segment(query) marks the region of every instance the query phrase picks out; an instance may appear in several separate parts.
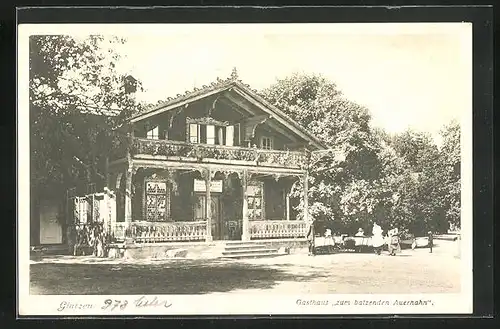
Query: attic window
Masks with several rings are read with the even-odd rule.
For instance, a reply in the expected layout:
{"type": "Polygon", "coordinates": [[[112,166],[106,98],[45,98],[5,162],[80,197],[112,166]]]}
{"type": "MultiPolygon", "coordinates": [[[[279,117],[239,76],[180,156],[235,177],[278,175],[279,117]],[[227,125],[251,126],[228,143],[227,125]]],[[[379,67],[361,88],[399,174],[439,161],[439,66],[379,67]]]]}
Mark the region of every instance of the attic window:
{"type": "Polygon", "coordinates": [[[148,129],[147,134],[147,138],[150,139],[159,139],[159,130],[158,126],[156,126],[151,129],[148,129]]]}

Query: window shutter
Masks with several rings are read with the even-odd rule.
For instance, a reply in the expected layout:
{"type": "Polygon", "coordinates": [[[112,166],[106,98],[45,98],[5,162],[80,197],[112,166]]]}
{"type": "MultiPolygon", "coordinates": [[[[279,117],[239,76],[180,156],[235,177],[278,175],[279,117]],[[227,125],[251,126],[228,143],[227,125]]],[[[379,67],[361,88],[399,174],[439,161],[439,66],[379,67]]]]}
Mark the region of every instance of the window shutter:
{"type": "Polygon", "coordinates": [[[190,124],[189,127],[189,132],[190,140],[189,138],[190,143],[198,143],[198,125],[196,124],[190,124]]]}
{"type": "Polygon", "coordinates": [[[232,146],[233,146],[234,140],[234,126],[227,126],[226,129],[226,136],[225,145],[232,146]]]}
{"type": "Polygon", "coordinates": [[[206,134],[207,138],[206,143],[212,145],[216,144],[215,143],[215,126],[213,125],[207,125],[206,128],[206,134]]]}
{"type": "Polygon", "coordinates": [[[216,130],[216,144],[221,145],[225,145],[224,134],[224,127],[217,127],[216,130]]]}
{"type": "Polygon", "coordinates": [[[238,146],[240,145],[240,125],[239,123],[234,126],[234,141],[233,145],[238,146]]]}

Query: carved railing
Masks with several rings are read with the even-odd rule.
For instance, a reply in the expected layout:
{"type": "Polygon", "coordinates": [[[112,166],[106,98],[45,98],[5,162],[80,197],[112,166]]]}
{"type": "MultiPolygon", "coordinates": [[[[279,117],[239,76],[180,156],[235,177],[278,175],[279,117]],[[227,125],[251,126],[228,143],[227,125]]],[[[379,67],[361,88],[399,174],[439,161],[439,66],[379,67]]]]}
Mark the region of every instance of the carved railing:
{"type": "Polygon", "coordinates": [[[295,220],[291,221],[283,220],[265,220],[263,221],[250,221],[250,238],[254,239],[275,238],[304,238],[307,233],[307,224],[303,221],[299,221],[295,220]]]}
{"type": "Polygon", "coordinates": [[[140,243],[165,242],[197,241],[202,241],[206,240],[207,228],[206,229],[207,221],[198,221],[196,222],[170,222],[166,223],[156,222],[132,222],[127,232],[127,236],[140,243]]]}
{"type": "Polygon", "coordinates": [[[295,168],[300,168],[306,160],[304,152],[292,151],[268,150],[255,148],[251,148],[217,145],[195,144],[177,141],[163,140],[158,140],[139,138],[134,138],[131,147],[131,155],[141,154],[169,156],[175,156],[199,159],[208,158],[212,159],[235,160],[251,161],[261,165],[277,165],[282,167],[295,168]]]}

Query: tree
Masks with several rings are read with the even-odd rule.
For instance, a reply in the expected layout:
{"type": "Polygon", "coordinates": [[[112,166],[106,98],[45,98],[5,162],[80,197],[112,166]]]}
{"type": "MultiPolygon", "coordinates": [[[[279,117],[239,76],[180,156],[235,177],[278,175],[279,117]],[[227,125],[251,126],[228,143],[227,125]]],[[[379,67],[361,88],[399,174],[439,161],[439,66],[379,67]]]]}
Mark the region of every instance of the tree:
{"type": "Polygon", "coordinates": [[[460,125],[458,121],[454,120],[444,126],[441,131],[442,143],[440,151],[440,163],[442,170],[442,174],[441,179],[444,184],[444,190],[445,194],[444,201],[446,212],[446,218],[449,224],[453,227],[460,228],[461,193],[461,141],[460,125]]]}
{"type": "Polygon", "coordinates": [[[415,234],[424,234],[429,230],[437,232],[446,232],[449,225],[445,214],[446,210],[445,200],[447,192],[447,183],[443,179],[443,163],[441,159],[442,155],[437,146],[429,134],[408,130],[400,134],[395,135],[391,140],[391,145],[402,160],[403,166],[402,178],[397,188],[401,198],[395,210],[395,221],[402,223],[415,234]]]}
{"type": "MultiPolygon", "coordinates": [[[[356,225],[366,226],[370,225],[373,210],[378,207],[378,195],[373,194],[370,188],[374,181],[381,178],[382,167],[378,157],[381,146],[376,134],[370,128],[370,115],[367,109],[345,98],[335,84],[324,77],[316,74],[295,74],[278,81],[261,92],[262,96],[308,130],[326,144],[328,148],[335,151],[326,154],[315,161],[311,168],[309,195],[310,203],[309,213],[316,218],[328,220],[334,219],[335,230],[352,230],[356,225]]],[[[298,198],[302,192],[300,184],[295,184],[296,188],[293,192],[298,198]]],[[[299,203],[298,209],[302,210],[303,204],[299,203]]]]}
{"type": "MultiPolygon", "coordinates": [[[[383,130],[370,127],[370,115],[367,109],[345,98],[335,84],[321,75],[294,74],[289,77],[280,80],[261,92],[264,97],[324,142],[332,151],[318,158],[313,156],[313,163],[310,168],[309,187],[309,212],[314,218],[330,221],[333,230],[343,232],[354,232],[360,227],[368,232],[375,221],[386,230],[392,228],[407,229],[418,235],[425,234],[427,230],[446,232],[450,223],[459,224],[460,196],[460,181],[459,126],[454,122],[442,129],[443,147],[439,149],[430,134],[409,130],[392,136],[383,130]]],[[[302,187],[296,183],[293,195],[302,199],[302,187]]],[[[300,202],[298,208],[300,217],[304,205],[300,202]]]]}
{"type": "Polygon", "coordinates": [[[114,49],[115,45],[126,41],[115,37],[91,36],[84,39],[61,35],[38,35],[30,37],[30,86],[30,135],[31,157],[31,185],[41,191],[52,191],[57,194],[83,181],[94,181],[102,177],[106,155],[111,147],[111,129],[122,122],[137,105],[133,93],[142,86],[132,77],[119,73],[116,67],[121,57],[114,49]]]}
{"type": "MultiPolygon", "coordinates": [[[[288,115],[325,143],[329,148],[336,149],[344,154],[349,165],[345,169],[345,175],[354,176],[358,178],[371,179],[377,177],[381,169],[377,162],[377,154],[379,150],[378,141],[370,128],[371,117],[367,109],[345,98],[335,84],[321,75],[315,74],[308,75],[296,73],[287,78],[279,79],[270,87],[262,91],[263,97],[288,115]]],[[[325,166],[327,161],[334,161],[334,158],[323,158],[325,166]]]]}

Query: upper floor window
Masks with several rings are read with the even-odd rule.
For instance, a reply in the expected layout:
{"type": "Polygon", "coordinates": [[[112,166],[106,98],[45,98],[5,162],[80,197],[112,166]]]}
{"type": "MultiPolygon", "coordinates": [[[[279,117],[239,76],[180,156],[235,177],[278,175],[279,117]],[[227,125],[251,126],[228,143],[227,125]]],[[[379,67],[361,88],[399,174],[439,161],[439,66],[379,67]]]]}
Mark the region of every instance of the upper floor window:
{"type": "Polygon", "coordinates": [[[262,149],[266,149],[270,150],[273,149],[273,139],[271,137],[267,137],[263,136],[265,137],[261,137],[261,145],[260,145],[262,149]]]}
{"type": "Polygon", "coordinates": [[[189,126],[189,143],[199,143],[213,145],[226,145],[230,146],[234,145],[235,138],[234,135],[235,130],[233,126],[222,126],[191,123],[189,126]]]}
{"type": "Polygon", "coordinates": [[[147,133],[147,138],[150,139],[159,139],[159,128],[160,127],[156,126],[148,130],[147,133]]]}
{"type": "Polygon", "coordinates": [[[190,143],[198,143],[200,142],[199,138],[200,134],[200,125],[196,124],[190,124],[189,127],[189,139],[190,143]]]}

